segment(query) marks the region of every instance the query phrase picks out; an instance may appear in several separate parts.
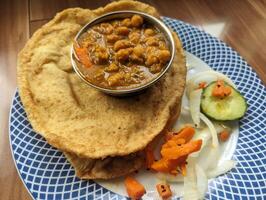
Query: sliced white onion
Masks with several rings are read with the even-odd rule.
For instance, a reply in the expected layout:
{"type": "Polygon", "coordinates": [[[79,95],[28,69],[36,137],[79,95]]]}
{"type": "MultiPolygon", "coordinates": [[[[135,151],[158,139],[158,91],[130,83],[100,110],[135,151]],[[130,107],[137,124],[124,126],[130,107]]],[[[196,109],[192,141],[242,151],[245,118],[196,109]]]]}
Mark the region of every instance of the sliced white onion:
{"type": "Polygon", "coordinates": [[[221,123],[213,122],[213,124],[215,128],[217,133],[221,133],[222,131],[226,130],[230,132],[232,131],[230,127],[226,125],[221,123]]]}
{"type": "Polygon", "coordinates": [[[186,93],[189,98],[189,93],[197,88],[198,88],[198,84],[202,82],[206,82],[208,84],[219,79],[222,80],[223,80],[233,87],[236,88],[235,84],[233,82],[230,78],[223,74],[212,70],[205,70],[207,71],[200,72],[196,74],[190,79],[187,82],[186,93]]]}
{"type": "Polygon", "coordinates": [[[208,183],[208,179],[206,174],[200,165],[196,164],[195,167],[196,174],[197,180],[197,186],[199,194],[200,199],[203,199],[205,195],[206,191],[207,193],[208,183]]]}
{"type": "Polygon", "coordinates": [[[179,174],[175,176],[170,174],[162,173],[158,172],[157,174],[156,172],[156,177],[160,180],[164,182],[174,182],[172,183],[177,182],[177,183],[180,182],[184,182],[184,177],[180,174],[179,174]]]}
{"type": "Polygon", "coordinates": [[[211,133],[212,139],[212,143],[213,147],[218,147],[219,143],[218,144],[218,139],[216,130],[213,124],[204,114],[200,113],[200,118],[208,127],[211,133]]]}
{"type": "Polygon", "coordinates": [[[200,107],[201,99],[202,89],[196,89],[198,90],[193,90],[189,95],[189,100],[190,98],[189,105],[190,111],[192,119],[196,126],[197,127],[201,126],[200,125],[200,107]]]}
{"type": "Polygon", "coordinates": [[[224,161],[215,168],[211,170],[208,170],[207,174],[208,178],[213,178],[221,175],[224,174],[229,171],[237,165],[236,161],[232,160],[226,160],[224,161]]]}
{"type": "Polygon", "coordinates": [[[186,115],[186,116],[190,114],[190,110],[188,106],[182,106],[181,109],[181,113],[182,115],[186,115]]]}
{"type": "Polygon", "coordinates": [[[157,191],[149,191],[143,195],[141,199],[144,200],[160,200],[161,198],[160,199],[159,195],[157,191]]]}
{"type": "Polygon", "coordinates": [[[187,167],[187,174],[184,178],[184,194],[183,199],[186,200],[198,200],[199,198],[199,194],[197,186],[197,179],[195,169],[195,161],[193,158],[189,157],[189,158],[187,161],[188,163],[186,167],[187,167]]]}
{"type": "Polygon", "coordinates": [[[220,147],[213,147],[212,144],[207,144],[202,150],[199,156],[198,155],[198,159],[197,163],[206,171],[211,169],[216,168],[219,160],[220,152],[220,147]]]}
{"type": "Polygon", "coordinates": [[[189,155],[192,157],[198,157],[200,154],[202,150],[207,144],[211,137],[211,135],[210,131],[208,127],[207,127],[205,128],[204,128],[200,130],[196,130],[196,134],[194,135],[192,139],[194,140],[198,140],[201,139],[202,141],[202,145],[200,150],[189,155]]]}

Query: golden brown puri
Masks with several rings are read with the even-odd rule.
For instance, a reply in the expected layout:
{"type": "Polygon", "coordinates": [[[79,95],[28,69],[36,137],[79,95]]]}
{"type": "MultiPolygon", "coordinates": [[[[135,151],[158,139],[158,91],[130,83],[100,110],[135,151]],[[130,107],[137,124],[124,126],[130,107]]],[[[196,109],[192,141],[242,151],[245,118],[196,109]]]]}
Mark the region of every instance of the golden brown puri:
{"type": "Polygon", "coordinates": [[[64,152],[65,155],[75,170],[76,176],[80,178],[81,179],[109,179],[119,177],[133,172],[143,167],[145,160],[143,153],[135,153],[125,156],[107,157],[102,160],[103,159],[96,159],[80,158],[73,154],[64,152]]]}
{"type": "MultiPolygon", "coordinates": [[[[133,172],[145,166],[145,156],[142,151],[124,156],[108,157],[101,159],[82,158],[72,153],[63,152],[64,154],[75,170],[75,175],[81,179],[109,179],[119,177],[133,172]]],[[[178,117],[180,110],[180,103],[178,106],[178,112],[169,119],[164,131],[157,135],[149,145],[153,148],[158,145],[161,139],[167,131],[171,129],[178,117]]]]}
{"type": "Polygon", "coordinates": [[[36,32],[19,54],[17,71],[19,92],[28,117],[34,129],[47,139],[49,143],[61,150],[73,153],[78,156],[92,159],[127,155],[141,150],[163,130],[171,116],[177,113],[177,107],[181,100],[185,84],[186,70],[184,53],[179,39],[175,34],[176,54],[172,67],[160,81],[143,93],[133,97],[123,98],[117,98],[106,95],[88,86],[79,79],[72,69],[70,58],[70,46],[75,35],[84,24],[98,16],[110,11],[127,9],[143,11],[157,17],[160,16],[153,7],[136,1],[120,1],[111,3],[105,7],[94,10],[83,9],[79,8],[67,9],[56,15],[56,17],[36,32]]]}

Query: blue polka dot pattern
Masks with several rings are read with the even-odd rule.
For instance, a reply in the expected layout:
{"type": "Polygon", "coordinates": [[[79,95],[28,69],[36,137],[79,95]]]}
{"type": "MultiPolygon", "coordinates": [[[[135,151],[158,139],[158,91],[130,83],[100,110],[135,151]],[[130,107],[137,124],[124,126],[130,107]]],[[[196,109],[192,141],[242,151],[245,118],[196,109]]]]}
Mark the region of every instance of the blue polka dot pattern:
{"type": "MultiPolygon", "coordinates": [[[[233,50],[222,42],[202,31],[190,25],[183,22],[165,17],[163,19],[167,25],[177,32],[182,41],[184,49],[198,57],[208,64],[210,67],[227,75],[235,82],[238,88],[247,100],[248,106],[247,113],[244,118],[240,120],[240,134],[236,150],[233,159],[237,161],[237,166],[228,173],[215,179],[210,181],[206,199],[253,199],[262,200],[266,198],[266,141],[265,136],[266,126],[266,89],[256,74],[246,62],[233,50]]],[[[81,199],[118,200],[126,198],[109,191],[92,181],[82,181],[75,177],[74,171],[61,152],[51,146],[38,134],[33,130],[28,120],[19,96],[17,91],[13,100],[10,116],[10,140],[11,148],[17,169],[25,185],[34,199],[81,199]]]]}

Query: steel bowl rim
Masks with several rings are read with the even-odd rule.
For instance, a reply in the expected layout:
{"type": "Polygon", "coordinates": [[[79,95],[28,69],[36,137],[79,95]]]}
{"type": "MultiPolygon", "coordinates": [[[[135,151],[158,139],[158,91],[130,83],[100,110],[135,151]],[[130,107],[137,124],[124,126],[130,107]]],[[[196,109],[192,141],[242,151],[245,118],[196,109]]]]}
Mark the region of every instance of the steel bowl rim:
{"type": "Polygon", "coordinates": [[[98,90],[108,94],[119,95],[132,93],[140,91],[145,89],[156,83],[169,69],[171,67],[175,54],[175,44],[173,36],[169,28],[159,19],[153,16],[146,13],[132,10],[123,10],[119,11],[109,12],[94,19],[90,21],[82,27],[76,35],[74,39],[75,42],[83,32],[88,29],[90,25],[94,23],[94,22],[106,17],[119,14],[138,14],[142,16],[144,16],[152,21],[153,21],[153,25],[158,26],[159,23],[159,25],[167,34],[163,33],[166,37],[167,41],[168,40],[171,52],[171,57],[167,65],[165,66],[163,71],[162,71],[153,79],[144,84],[140,85],[139,86],[127,89],[111,89],[98,86],[94,84],[87,80],[83,74],[79,69],[76,64],[76,62],[73,57],[74,56],[77,58],[75,54],[74,47],[74,43],[72,44],[70,54],[72,66],[77,75],[88,85],[89,85],[98,90]]]}

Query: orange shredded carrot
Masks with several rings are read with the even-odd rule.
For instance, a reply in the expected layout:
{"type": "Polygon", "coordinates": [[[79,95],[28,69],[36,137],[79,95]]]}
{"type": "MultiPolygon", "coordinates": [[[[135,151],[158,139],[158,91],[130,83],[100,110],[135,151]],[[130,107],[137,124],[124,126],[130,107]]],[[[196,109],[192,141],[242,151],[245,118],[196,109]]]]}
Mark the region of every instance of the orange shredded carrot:
{"type": "Polygon", "coordinates": [[[178,147],[174,147],[164,148],[161,149],[161,154],[163,158],[172,159],[178,159],[180,157],[188,155],[192,153],[200,150],[202,144],[202,140],[194,140],[196,141],[191,141],[185,144],[178,147]]]}
{"type": "Polygon", "coordinates": [[[162,199],[165,200],[169,199],[172,195],[172,192],[169,185],[167,184],[157,184],[156,187],[159,194],[162,199]]]}
{"type": "Polygon", "coordinates": [[[186,173],[186,169],[185,165],[188,155],[199,150],[200,150],[202,144],[202,140],[200,140],[190,141],[194,135],[195,131],[193,127],[188,126],[184,128],[181,131],[176,134],[174,133],[170,133],[170,137],[167,138],[165,143],[163,144],[160,152],[162,157],[161,159],[152,163],[151,168],[152,169],[159,172],[169,173],[175,175],[177,174],[177,169],[180,168],[183,175],[187,174],[186,173]]]}
{"type": "Polygon", "coordinates": [[[217,80],[216,84],[212,91],[212,96],[222,98],[224,98],[230,95],[231,93],[232,92],[230,87],[225,85],[225,82],[222,80],[217,80]]]}
{"type": "Polygon", "coordinates": [[[198,85],[198,89],[204,89],[207,85],[207,83],[203,81],[204,82],[200,82],[198,85]]]}
{"type": "Polygon", "coordinates": [[[132,177],[128,176],[127,178],[126,176],[125,182],[125,186],[128,194],[130,198],[137,200],[137,199],[141,199],[141,198],[146,192],[146,191],[143,185],[138,182],[137,180],[132,177]]]}
{"type": "Polygon", "coordinates": [[[227,130],[223,130],[225,131],[222,131],[219,135],[220,140],[224,142],[227,141],[230,135],[230,134],[227,130]]]}
{"type": "Polygon", "coordinates": [[[146,165],[147,169],[150,169],[155,160],[154,154],[152,148],[148,145],[145,149],[146,161],[146,165]]]}
{"type": "Polygon", "coordinates": [[[157,161],[152,164],[151,169],[152,169],[159,172],[169,173],[173,172],[176,173],[173,171],[177,171],[177,167],[183,163],[184,162],[184,158],[180,159],[182,158],[176,159],[167,159],[163,158],[157,161]]]}
{"type": "Polygon", "coordinates": [[[78,47],[75,45],[74,44],[74,49],[77,56],[79,60],[84,66],[88,68],[92,66],[91,60],[90,59],[87,53],[87,49],[86,48],[78,47]]]}
{"type": "Polygon", "coordinates": [[[177,159],[169,159],[168,161],[168,165],[170,173],[173,174],[172,172],[175,171],[177,171],[178,167],[179,166],[180,166],[184,163],[186,162],[187,156],[183,156],[177,159]]]}
{"type": "Polygon", "coordinates": [[[185,142],[187,142],[191,140],[195,133],[195,129],[194,128],[190,126],[187,126],[185,127],[179,132],[172,137],[173,140],[177,140],[177,139],[181,138],[185,139],[185,142]]]}
{"type": "Polygon", "coordinates": [[[162,149],[168,147],[175,146],[179,145],[184,144],[189,141],[191,140],[195,133],[195,132],[194,128],[190,126],[185,126],[180,132],[176,133],[168,133],[167,139],[165,144],[163,144],[162,149]]]}
{"type": "Polygon", "coordinates": [[[172,170],[167,159],[163,159],[163,158],[155,162],[151,165],[151,169],[155,170],[155,171],[167,173],[172,170]]]}
{"type": "Polygon", "coordinates": [[[167,173],[171,173],[172,171],[177,169],[178,166],[180,166],[185,163],[186,160],[188,155],[199,150],[200,149],[202,144],[202,140],[198,140],[194,141],[191,141],[181,146],[172,147],[163,149],[161,151],[162,157],[163,158],[155,162],[151,165],[151,169],[155,170],[156,171],[167,173]]]}

